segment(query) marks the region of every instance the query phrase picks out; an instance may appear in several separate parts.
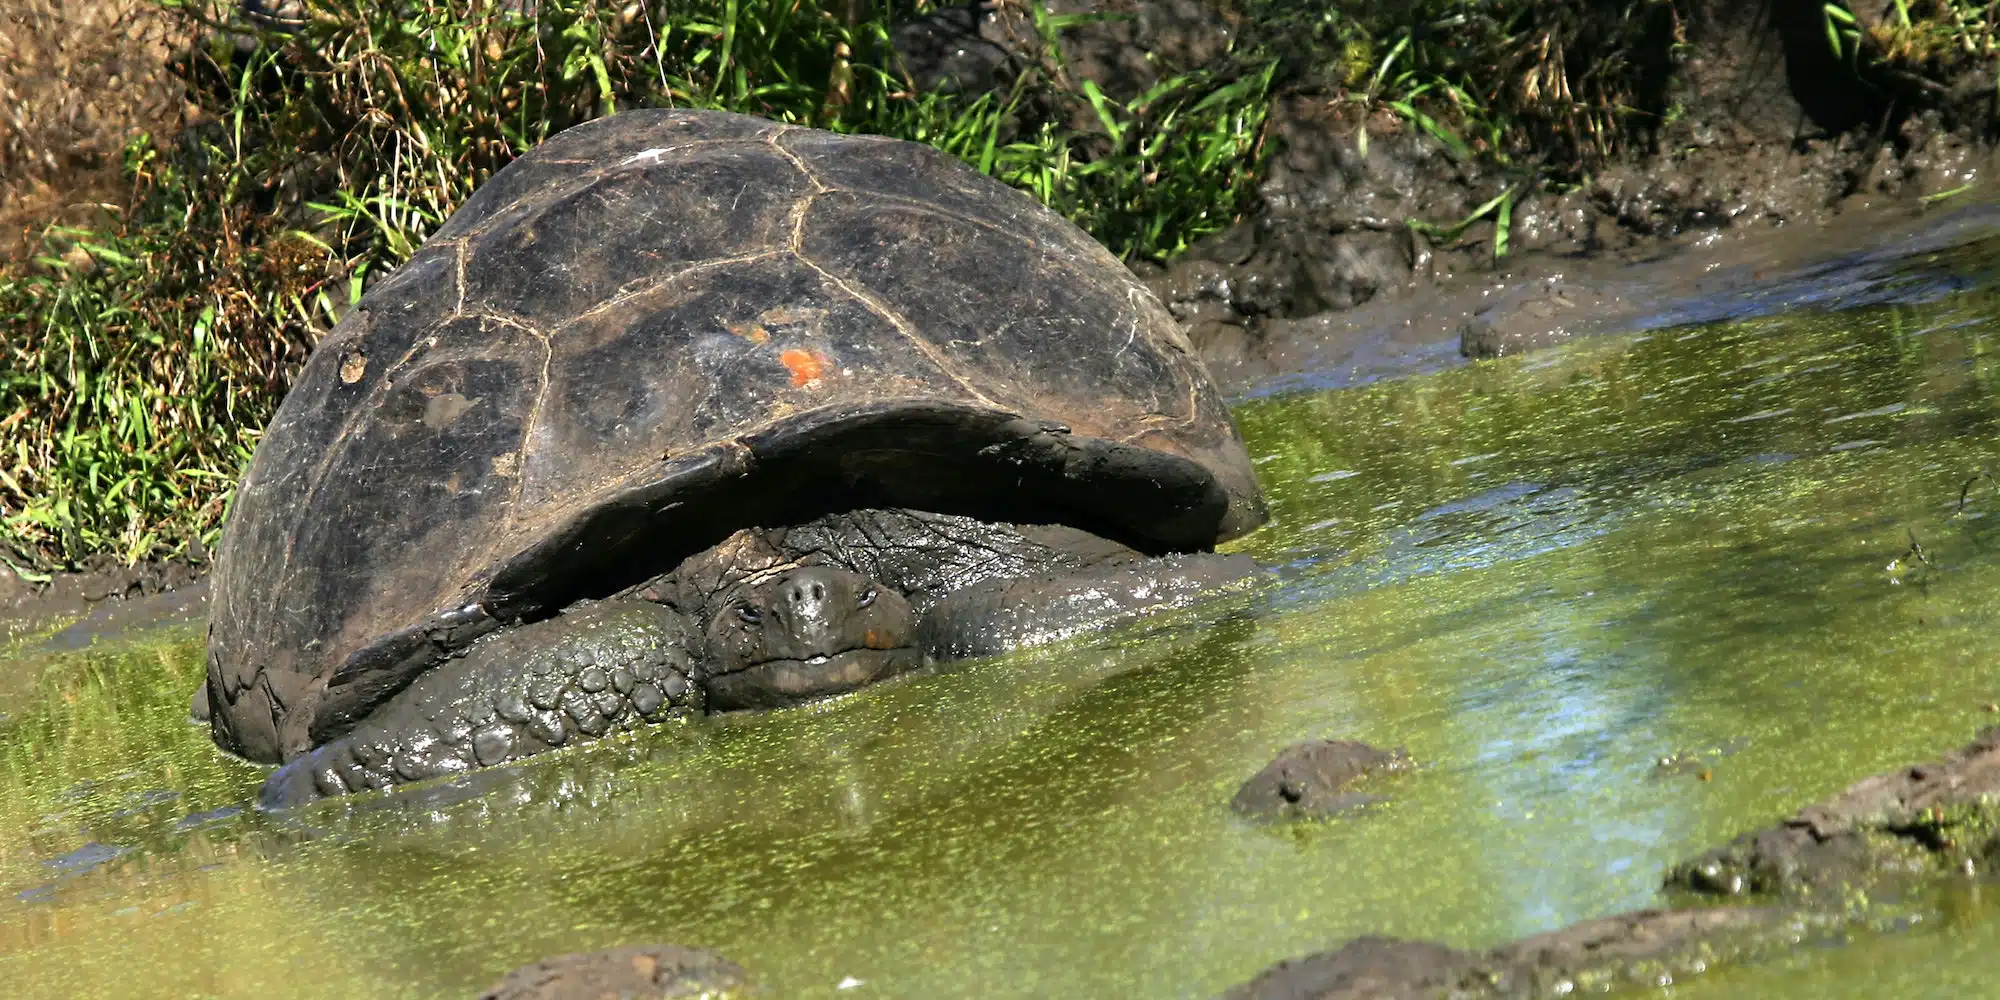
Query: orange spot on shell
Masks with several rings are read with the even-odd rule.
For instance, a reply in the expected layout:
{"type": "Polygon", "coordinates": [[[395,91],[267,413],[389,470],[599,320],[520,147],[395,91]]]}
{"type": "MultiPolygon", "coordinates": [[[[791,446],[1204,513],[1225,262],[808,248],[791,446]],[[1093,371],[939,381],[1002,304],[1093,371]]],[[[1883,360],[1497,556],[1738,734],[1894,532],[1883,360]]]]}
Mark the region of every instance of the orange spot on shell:
{"type": "Polygon", "coordinates": [[[782,351],[779,355],[779,359],[791,373],[792,383],[795,387],[804,387],[817,382],[821,379],[826,363],[824,358],[816,352],[803,349],[793,348],[782,351]]]}

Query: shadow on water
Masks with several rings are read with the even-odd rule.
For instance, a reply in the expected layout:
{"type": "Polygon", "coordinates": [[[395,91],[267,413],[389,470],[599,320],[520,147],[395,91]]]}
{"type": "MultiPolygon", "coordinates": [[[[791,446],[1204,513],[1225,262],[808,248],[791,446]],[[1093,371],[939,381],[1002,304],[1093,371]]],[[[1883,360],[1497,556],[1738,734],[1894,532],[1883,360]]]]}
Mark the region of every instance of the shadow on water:
{"type": "MultiPolygon", "coordinates": [[[[2000,584],[2000,484],[1967,478],[1999,464],[1999,303],[1986,283],[1948,296],[1926,278],[1917,299],[1582,341],[1561,350],[1325,392],[1266,395],[1238,412],[1272,499],[1274,522],[1239,545],[1275,567],[1267,587],[1098,639],[964,664],[801,710],[691,721],[393,796],[360,797],[277,817],[242,810],[261,773],[217,755],[183,718],[202,652],[190,630],[15,660],[0,704],[0,967],[18,996],[116,994],[140,968],[159,992],[233,996],[465,996],[510,966],[548,954],[656,939],[717,947],[780,995],[829,996],[848,978],[880,996],[1206,996],[1281,958],[1369,932],[1480,946],[1655,901],[1665,866],[1869,773],[1953,746],[1990,717],[2000,584]],[[1421,766],[1386,785],[1389,801],[1352,817],[1294,828],[1253,825],[1226,809],[1231,790],[1287,743],[1327,735],[1407,747],[1421,766]]],[[[1886,934],[1854,948],[1921,951],[1936,971],[1912,995],[1994,975],[1992,922],[1961,918],[1950,935],[1886,934]]],[[[1705,982],[1716,995],[1859,996],[1849,958],[1836,949],[1705,982]]],[[[1910,266],[1977,277],[1991,270],[1984,244],[1910,266]]]]}

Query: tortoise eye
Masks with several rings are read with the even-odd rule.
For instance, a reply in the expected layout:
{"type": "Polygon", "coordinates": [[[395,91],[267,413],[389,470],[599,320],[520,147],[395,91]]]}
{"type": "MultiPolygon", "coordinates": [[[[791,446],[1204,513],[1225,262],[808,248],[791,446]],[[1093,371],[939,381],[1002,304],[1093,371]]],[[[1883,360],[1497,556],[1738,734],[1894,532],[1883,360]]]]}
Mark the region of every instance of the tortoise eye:
{"type": "Polygon", "coordinates": [[[752,604],[744,603],[736,607],[736,613],[743,622],[755,624],[762,620],[762,612],[752,604]]]}
{"type": "Polygon", "coordinates": [[[856,608],[867,608],[876,600],[877,592],[872,586],[863,590],[859,595],[856,602],[856,608]]]}

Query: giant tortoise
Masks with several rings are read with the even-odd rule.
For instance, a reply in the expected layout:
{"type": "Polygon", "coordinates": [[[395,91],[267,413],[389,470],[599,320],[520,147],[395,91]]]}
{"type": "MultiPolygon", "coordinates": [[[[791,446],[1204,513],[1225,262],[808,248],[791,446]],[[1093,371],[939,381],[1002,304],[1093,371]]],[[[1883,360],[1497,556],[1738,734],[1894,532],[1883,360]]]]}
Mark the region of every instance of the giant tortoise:
{"type": "Polygon", "coordinates": [[[447,774],[693,712],[777,706],[839,692],[940,659],[996,651],[1130,617],[1247,576],[1250,560],[1211,551],[1264,521],[1264,503],[1243,445],[1204,369],[1163,307],[1103,246],[1034,201],[921,144],[831,133],[714,111],[625,111],[559,134],[497,173],[412,258],[374,286],[317,349],[265,433],[237,495],[217,560],[205,692],[216,742],[251,760],[284,764],[264,789],[272,806],[447,774]]]}

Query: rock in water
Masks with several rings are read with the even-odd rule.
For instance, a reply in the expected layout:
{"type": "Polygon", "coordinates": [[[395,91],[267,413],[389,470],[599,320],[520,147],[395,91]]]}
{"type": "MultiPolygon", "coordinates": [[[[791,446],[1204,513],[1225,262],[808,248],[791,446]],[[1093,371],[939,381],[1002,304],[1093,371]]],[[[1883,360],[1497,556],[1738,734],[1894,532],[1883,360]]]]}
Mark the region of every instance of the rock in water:
{"type": "Polygon", "coordinates": [[[740,996],[748,985],[744,969],[713,951],[669,945],[643,945],[561,956],[532,963],[513,971],[481,995],[480,1000],[646,1000],[657,998],[740,996]]]}
{"type": "Polygon", "coordinates": [[[1290,746],[1240,788],[1231,802],[1237,812],[1261,819],[1314,818],[1330,816],[1382,800],[1378,797],[1351,791],[1351,785],[1370,775],[1403,771],[1412,765],[1403,750],[1383,751],[1357,741],[1316,740],[1290,746]]]}

